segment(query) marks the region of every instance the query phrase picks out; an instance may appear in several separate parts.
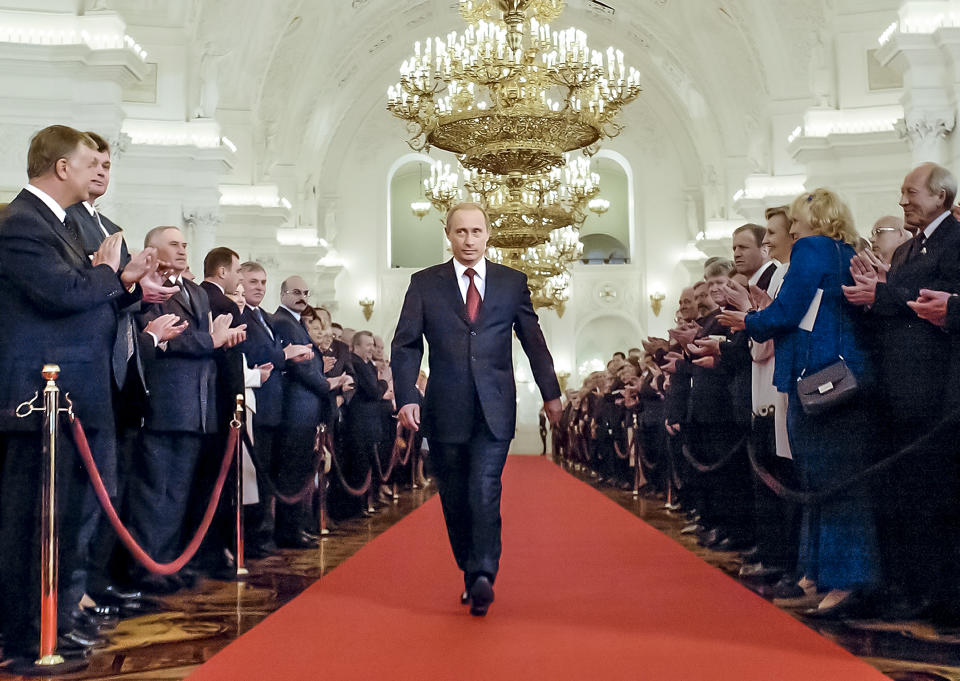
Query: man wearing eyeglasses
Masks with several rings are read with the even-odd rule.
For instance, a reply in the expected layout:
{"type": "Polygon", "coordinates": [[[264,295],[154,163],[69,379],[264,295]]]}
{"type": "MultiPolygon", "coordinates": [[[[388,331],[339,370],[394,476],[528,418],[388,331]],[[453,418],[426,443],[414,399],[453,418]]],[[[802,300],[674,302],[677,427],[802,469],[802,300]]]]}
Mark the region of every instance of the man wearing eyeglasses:
{"type": "MultiPolygon", "coordinates": [[[[331,385],[324,376],[322,358],[311,352],[310,358],[301,362],[287,364],[283,374],[283,393],[282,426],[279,433],[279,451],[285,452],[283,459],[277,462],[277,485],[282,493],[294,494],[300,489],[311,472],[313,457],[313,445],[316,427],[329,411],[329,396],[331,385]]],[[[301,314],[307,306],[310,293],[304,280],[298,276],[291,276],[281,284],[281,303],[272,317],[273,331],[283,347],[298,345],[312,347],[311,340],[301,319],[301,314]]],[[[278,503],[276,515],[276,541],[279,546],[290,548],[308,548],[316,546],[315,539],[304,534],[306,515],[304,503],[289,505],[278,503]]]]}
{"type": "Polygon", "coordinates": [[[883,263],[889,265],[894,251],[902,244],[911,238],[910,232],[905,228],[903,219],[893,216],[885,216],[876,221],[871,234],[870,243],[874,254],[878,256],[883,263]]]}

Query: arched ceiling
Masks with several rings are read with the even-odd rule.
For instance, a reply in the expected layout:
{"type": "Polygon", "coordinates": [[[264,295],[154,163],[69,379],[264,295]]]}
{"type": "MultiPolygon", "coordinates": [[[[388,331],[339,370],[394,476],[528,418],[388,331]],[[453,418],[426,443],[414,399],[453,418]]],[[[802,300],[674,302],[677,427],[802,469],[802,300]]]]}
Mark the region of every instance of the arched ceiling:
{"type": "MultiPolygon", "coordinates": [[[[166,3],[146,2],[174,15],[171,5],[179,5],[200,50],[207,46],[226,56],[220,71],[221,108],[251,110],[263,169],[277,163],[316,167],[326,159],[337,160],[345,140],[362,133],[358,126],[376,109],[393,122],[396,137],[403,135],[403,125],[384,110],[386,86],[396,81],[400,63],[411,53],[413,41],[463,28],[455,0],[182,0],[166,3]]],[[[685,161],[692,166],[714,165],[744,154],[752,136],[765,129],[769,100],[808,97],[807,67],[817,31],[825,24],[830,0],[570,0],[566,10],[553,26],[575,25],[587,32],[592,48],[603,49],[612,44],[624,51],[626,61],[640,68],[645,93],[623,112],[628,134],[668,136],[695,156],[685,161]]]]}

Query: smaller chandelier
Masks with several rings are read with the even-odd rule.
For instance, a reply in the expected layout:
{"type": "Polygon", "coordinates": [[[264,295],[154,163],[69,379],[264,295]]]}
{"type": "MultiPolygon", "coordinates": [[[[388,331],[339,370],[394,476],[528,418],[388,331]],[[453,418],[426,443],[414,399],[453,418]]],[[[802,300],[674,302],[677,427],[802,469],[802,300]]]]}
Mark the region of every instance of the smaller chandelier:
{"type": "Polygon", "coordinates": [[[587,205],[589,210],[599,216],[607,212],[609,208],[610,204],[608,200],[598,197],[590,200],[587,205]]]}
{"type": "Polygon", "coordinates": [[[425,199],[411,201],[410,207],[413,214],[421,220],[428,214],[431,208],[431,203],[425,199]]]}

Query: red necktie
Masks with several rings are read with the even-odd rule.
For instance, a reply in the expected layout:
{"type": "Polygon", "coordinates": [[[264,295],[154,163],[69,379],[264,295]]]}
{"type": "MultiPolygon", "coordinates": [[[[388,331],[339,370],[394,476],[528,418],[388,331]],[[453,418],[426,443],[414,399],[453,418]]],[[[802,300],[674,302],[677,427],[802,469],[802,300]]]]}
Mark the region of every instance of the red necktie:
{"type": "Polygon", "coordinates": [[[470,278],[466,298],[466,312],[468,320],[472,323],[475,322],[478,315],[481,303],[481,299],[478,288],[476,286],[475,281],[476,271],[472,268],[467,268],[464,273],[470,278]]]}

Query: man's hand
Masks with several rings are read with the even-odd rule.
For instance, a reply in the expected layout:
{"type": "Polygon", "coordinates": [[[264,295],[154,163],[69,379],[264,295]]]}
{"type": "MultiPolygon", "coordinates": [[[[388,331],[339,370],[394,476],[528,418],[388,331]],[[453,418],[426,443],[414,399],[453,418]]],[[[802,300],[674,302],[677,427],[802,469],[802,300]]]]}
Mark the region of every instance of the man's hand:
{"type": "Polygon", "coordinates": [[[717,360],[717,356],[707,355],[709,356],[700,357],[693,360],[693,364],[694,364],[703,368],[712,369],[716,367],[717,360]]]}
{"type": "Polygon", "coordinates": [[[707,337],[694,340],[695,341],[686,347],[691,353],[698,356],[720,356],[720,341],[714,338],[707,337]]]}
{"type": "MultiPolygon", "coordinates": [[[[311,360],[315,356],[312,347],[308,345],[302,345],[292,344],[286,346],[283,348],[284,356],[287,361],[297,362],[297,363],[311,360]]],[[[325,365],[325,371],[327,370],[325,365]]]]}
{"type": "Polygon", "coordinates": [[[156,271],[158,265],[157,250],[152,247],[148,247],[133,255],[121,274],[120,278],[125,287],[128,288],[150,272],[156,271]]]}
{"type": "Polygon", "coordinates": [[[751,285],[749,288],[750,301],[753,308],[757,310],[761,310],[767,307],[772,303],[772,299],[768,292],[755,285],[751,285]]]}
{"type": "Polygon", "coordinates": [[[669,352],[663,357],[666,361],[662,368],[665,373],[674,374],[677,369],[677,362],[683,358],[681,354],[676,352],[669,352]]]}
{"type": "Polygon", "coordinates": [[[946,318],[948,301],[952,296],[948,292],[924,289],[919,290],[919,298],[915,301],[908,301],[907,304],[920,318],[940,327],[944,327],[946,323],[946,318]]]}
{"type": "Polygon", "coordinates": [[[684,347],[693,341],[701,327],[694,322],[680,323],[677,327],[668,331],[668,335],[682,347],[684,347]]]}
{"type": "Polygon", "coordinates": [[[271,374],[274,367],[272,363],[268,362],[261,365],[254,366],[255,369],[259,370],[260,374],[260,378],[261,386],[268,380],[271,374]]]}
{"type": "Polygon", "coordinates": [[[680,430],[680,426],[679,423],[670,424],[669,421],[665,420],[665,428],[669,435],[673,436],[679,434],[680,430]]]}
{"type": "Polygon", "coordinates": [[[724,292],[727,300],[728,306],[741,311],[745,311],[751,308],[751,304],[748,289],[732,278],[727,281],[724,292]]]}
{"type": "Polygon", "coordinates": [[[337,361],[336,357],[323,356],[323,369],[324,373],[329,371],[335,366],[337,361]]]}
{"type": "Polygon", "coordinates": [[[174,314],[164,314],[150,321],[145,327],[145,331],[153,334],[157,339],[158,343],[165,342],[177,337],[187,328],[189,324],[188,319],[179,324],[180,318],[174,314]]]}
{"type": "Polygon", "coordinates": [[[213,344],[214,348],[227,347],[227,348],[234,347],[245,339],[245,333],[246,325],[244,324],[232,329],[233,314],[223,314],[212,320],[210,324],[210,334],[213,340],[213,344]]]}
{"type": "Polygon", "coordinates": [[[887,274],[890,269],[890,265],[884,262],[871,250],[865,249],[851,259],[851,272],[853,273],[856,268],[856,273],[868,275],[872,272],[876,274],[879,282],[886,282],[886,278],[887,274]]]}
{"type": "Polygon", "coordinates": [[[879,280],[876,270],[866,274],[853,271],[853,265],[851,269],[855,283],[853,286],[842,286],[843,293],[846,298],[851,304],[861,306],[867,306],[875,303],[876,295],[876,286],[879,280]]]}
{"type": "Polygon", "coordinates": [[[144,302],[151,303],[164,303],[175,294],[180,291],[180,286],[175,286],[169,287],[164,285],[167,276],[157,271],[147,273],[138,280],[142,290],[142,298],[144,302]]]}
{"type": "Polygon", "coordinates": [[[103,264],[107,264],[115,273],[119,269],[121,254],[122,234],[118,232],[106,238],[94,254],[91,262],[94,267],[103,264]]]}
{"type": "Polygon", "coordinates": [[[413,431],[418,431],[420,423],[420,405],[411,403],[402,406],[398,413],[398,418],[399,422],[403,427],[413,431]]]}
{"type": "Polygon", "coordinates": [[[342,388],[347,389],[353,386],[353,377],[345,373],[339,376],[327,378],[329,387],[332,389],[342,388]]]}
{"type": "Polygon", "coordinates": [[[717,319],[721,324],[734,331],[742,330],[745,329],[745,318],[747,313],[734,310],[724,310],[718,315],[717,319]]]}
{"type": "Polygon", "coordinates": [[[544,401],[544,410],[548,420],[553,428],[558,425],[563,410],[562,403],[560,398],[544,401]]]}

